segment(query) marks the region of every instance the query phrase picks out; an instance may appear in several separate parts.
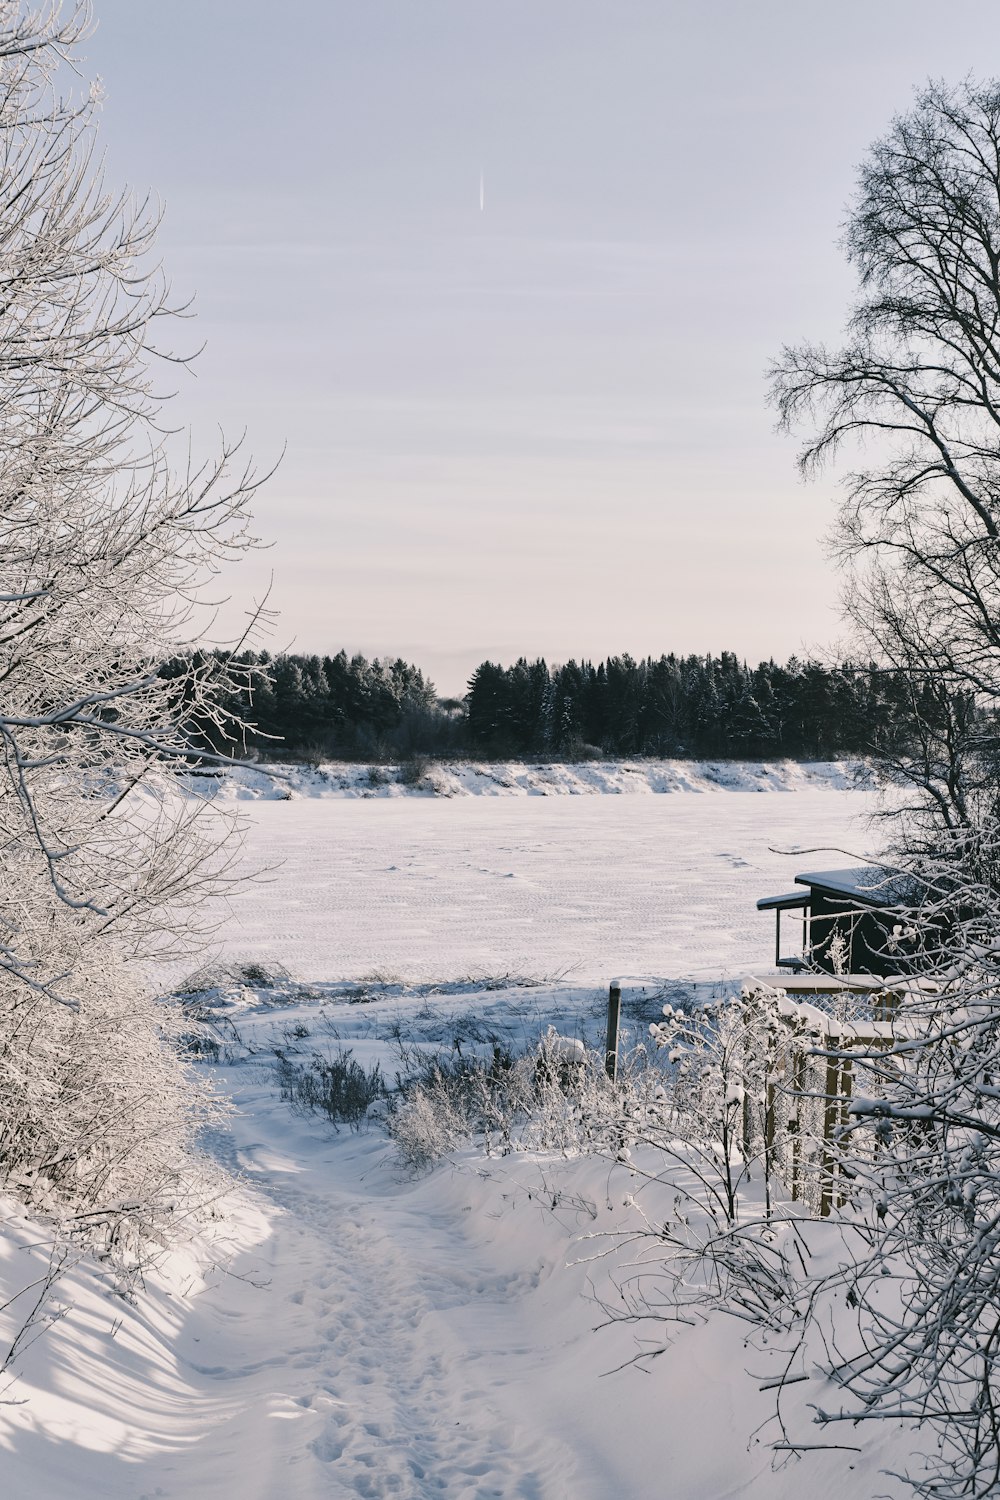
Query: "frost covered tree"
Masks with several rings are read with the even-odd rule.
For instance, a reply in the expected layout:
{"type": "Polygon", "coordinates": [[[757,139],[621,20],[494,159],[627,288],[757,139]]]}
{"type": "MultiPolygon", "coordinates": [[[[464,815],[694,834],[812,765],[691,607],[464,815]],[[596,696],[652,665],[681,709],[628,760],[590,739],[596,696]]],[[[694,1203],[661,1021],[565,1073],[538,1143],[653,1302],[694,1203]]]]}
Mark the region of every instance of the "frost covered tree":
{"type": "Polygon", "coordinates": [[[835,538],[851,569],[848,611],[875,663],[897,668],[908,685],[909,749],[893,763],[912,790],[897,836],[898,859],[921,878],[908,923],[919,938],[919,962],[934,969],[940,988],[901,1007],[894,1043],[852,1058],[858,1082],[851,1127],[876,1143],[857,1167],[849,1257],[838,1279],[858,1317],[853,1334],[832,1351],[830,1368],[844,1395],[817,1417],[823,1422],[917,1418],[938,1446],[916,1488],[926,1496],[986,1496],[1000,1485],[1000,1014],[1000,778],[998,772],[1000,685],[1000,83],[968,80],[956,87],[931,83],[870,152],[847,224],[844,244],[860,279],[847,343],[836,351],[809,344],[786,350],[774,373],[775,395],[785,424],[813,426],[800,461],[808,474],[850,446],[858,464],[848,475],[835,538]]]}
{"type": "Polygon", "coordinates": [[[194,656],[181,678],[160,670],[199,623],[200,591],[222,562],[248,544],[247,505],[255,480],[228,446],[206,465],[173,470],[154,386],[155,371],[172,353],[161,341],[171,310],[167,287],[149,260],[157,220],[149,205],[107,189],[94,155],[96,91],[74,100],[75,54],[89,26],[89,5],[25,7],[0,0],[0,1183],[45,1203],[83,1201],[93,1210],[148,1195],[176,1169],[198,1107],[196,1094],[162,1033],[169,1025],[145,998],[132,961],[186,950],[205,890],[225,874],[218,822],[170,797],[170,780],[187,762],[191,723],[216,714],[226,657],[194,656]]]}
{"type": "Polygon", "coordinates": [[[55,91],[60,60],[81,40],[86,8],[63,20],[57,9],[24,13],[13,3],[0,5],[0,642],[0,831],[0,967],[24,988],[71,998],[69,953],[37,937],[39,912],[50,912],[72,950],[100,933],[136,953],[176,934],[162,912],[188,902],[204,870],[205,851],[185,816],[162,813],[137,830],[125,807],[128,793],[141,783],[159,781],[186,761],[189,719],[211,711],[213,680],[225,666],[217,657],[196,660],[183,680],[160,672],[195,616],[199,588],[224,557],[246,545],[246,501],[254,485],[245,469],[230,476],[231,450],[199,470],[171,471],[152,387],[152,367],[165,351],[153,340],[170,309],[165,286],[146,265],[155,226],[147,206],[108,193],[93,165],[92,98],[79,106],[62,102],[55,91]]]}

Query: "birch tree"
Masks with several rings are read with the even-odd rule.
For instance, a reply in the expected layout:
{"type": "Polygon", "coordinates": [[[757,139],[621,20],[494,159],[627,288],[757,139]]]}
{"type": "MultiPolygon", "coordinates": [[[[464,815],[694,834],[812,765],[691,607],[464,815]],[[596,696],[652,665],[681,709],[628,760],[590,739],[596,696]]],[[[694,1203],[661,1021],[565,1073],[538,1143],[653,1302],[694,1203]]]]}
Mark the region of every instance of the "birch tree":
{"type": "Polygon", "coordinates": [[[861,1154],[845,1242],[852,1250],[834,1281],[856,1313],[856,1326],[832,1342],[829,1367],[843,1394],[816,1412],[821,1425],[914,1419],[936,1444],[914,1486],[924,1496],[987,1496],[1000,1487],[1000,1020],[1000,789],[997,718],[1000,701],[1000,83],[969,80],[956,87],[930,83],[869,152],[845,229],[845,249],[860,278],[845,345],[835,351],[810,343],[786,349],[773,372],[773,393],[786,426],[810,429],[800,460],[806,475],[850,453],[834,542],[848,569],[847,609],[868,653],[903,672],[912,685],[910,750],[894,766],[912,789],[896,838],[899,863],[920,875],[924,896],[907,916],[921,964],[935,971],[940,988],[901,1007],[894,1043],[852,1058],[856,1078],[868,1080],[852,1103],[851,1129],[874,1133],[875,1149],[861,1154]]]}
{"type": "Polygon", "coordinates": [[[834,537],[835,547],[849,566],[848,611],[869,654],[910,674],[913,683],[913,752],[906,771],[920,793],[912,802],[911,835],[920,827],[939,848],[996,814],[996,712],[1000,688],[1000,158],[1000,83],[967,81],[956,87],[930,83],[868,154],[844,231],[844,248],[859,277],[846,343],[836,350],[808,343],[786,348],[772,373],[774,395],[784,426],[808,433],[799,464],[807,476],[846,454],[850,463],[834,537]],[[929,713],[924,690],[929,685],[934,701],[929,713]],[[968,714],[970,693],[979,711],[968,714]]]}

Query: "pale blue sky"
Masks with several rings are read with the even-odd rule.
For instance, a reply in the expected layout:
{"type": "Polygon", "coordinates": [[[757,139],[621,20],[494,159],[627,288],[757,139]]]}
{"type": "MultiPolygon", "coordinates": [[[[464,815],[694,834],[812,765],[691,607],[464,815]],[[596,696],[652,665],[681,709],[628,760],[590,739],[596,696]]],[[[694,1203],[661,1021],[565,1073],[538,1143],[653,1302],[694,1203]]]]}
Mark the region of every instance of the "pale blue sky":
{"type": "Polygon", "coordinates": [[[85,53],[107,88],[101,128],[110,179],[157,191],[166,206],[160,249],[178,297],[196,293],[197,321],[182,332],[207,347],[171,412],[207,448],[218,425],[241,432],[265,465],[287,444],[286,458],[257,503],[258,529],[274,544],[227,579],[230,629],[273,568],[280,619],[271,646],[401,655],[422,664],[443,692],[459,691],[479,660],[731,649],[752,659],[830,647],[839,635],[836,580],[820,544],[832,518],[833,482],[800,486],[792,443],[773,434],[761,372],[784,340],[838,336],[851,284],[835,243],[859,159],[927,75],[1000,74],[1000,9],[993,0],[843,0],[823,6],[804,0],[604,0],[94,0],[99,27],[85,53]]]}

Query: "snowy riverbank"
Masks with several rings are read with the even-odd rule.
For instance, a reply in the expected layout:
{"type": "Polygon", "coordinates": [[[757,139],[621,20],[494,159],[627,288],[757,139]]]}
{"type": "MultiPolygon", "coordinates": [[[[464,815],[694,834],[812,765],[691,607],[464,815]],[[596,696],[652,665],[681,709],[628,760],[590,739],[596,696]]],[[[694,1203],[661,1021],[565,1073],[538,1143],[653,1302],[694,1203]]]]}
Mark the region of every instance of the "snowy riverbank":
{"type": "Polygon", "coordinates": [[[202,770],[188,776],[190,791],[231,800],[289,800],[297,798],[327,798],[603,795],[693,793],[871,789],[875,779],[871,768],[863,761],[708,761],[625,759],[571,763],[457,761],[372,765],[338,762],[310,765],[275,763],[266,770],[250,762],[218,771],[202,770]]]}

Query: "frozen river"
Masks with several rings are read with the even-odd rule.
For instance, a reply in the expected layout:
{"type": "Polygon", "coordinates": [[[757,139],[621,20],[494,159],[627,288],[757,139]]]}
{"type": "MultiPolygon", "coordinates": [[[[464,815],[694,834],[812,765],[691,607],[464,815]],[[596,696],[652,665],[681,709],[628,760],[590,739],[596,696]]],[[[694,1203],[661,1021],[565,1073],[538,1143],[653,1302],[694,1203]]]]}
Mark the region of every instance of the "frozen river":
{"type": "Polygon", "coordinates": [[[866,825],[873,798],[862,791],[805,789],[789,792],[570,797],[279,801],[250,804],[247,854],[251,864],[276,866],[269,876],[235,898],[222,934],[225,957],[278,961],[301,979],[343,979],[390,975],[412,981],[513,974],[537,978],[559,975],[601,983],[611,975],[673,977],[738,973],[770,966],[773,959],[773,916],[755,912],[756,898],[791,888],[796,873],[859,861],[876,838],[866,825]]]}

